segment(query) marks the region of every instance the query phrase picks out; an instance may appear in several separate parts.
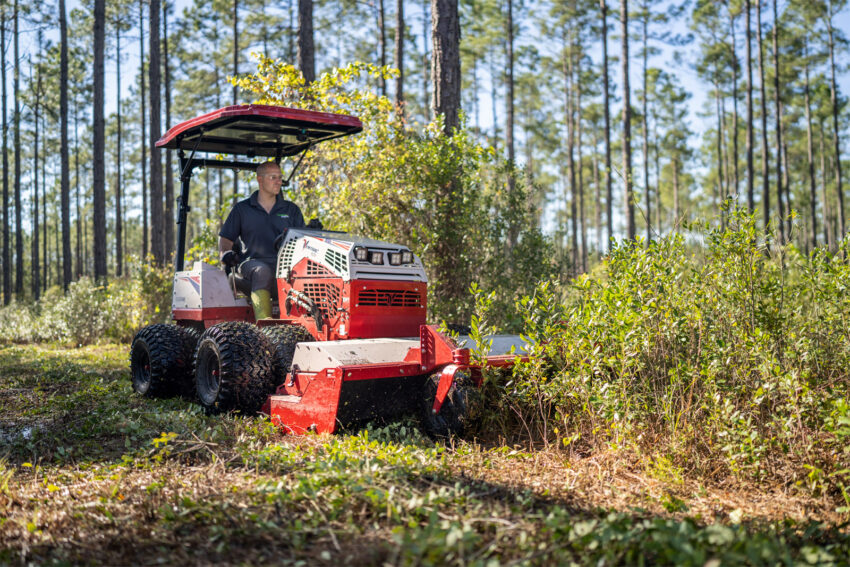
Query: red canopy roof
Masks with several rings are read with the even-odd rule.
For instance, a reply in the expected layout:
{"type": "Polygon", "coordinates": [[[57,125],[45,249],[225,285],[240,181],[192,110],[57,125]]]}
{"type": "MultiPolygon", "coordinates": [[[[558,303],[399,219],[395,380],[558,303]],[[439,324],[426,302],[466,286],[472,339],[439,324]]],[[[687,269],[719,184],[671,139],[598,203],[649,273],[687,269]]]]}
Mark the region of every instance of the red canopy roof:
{"type": "Polygon", "coordinates": [[[236,105],[222,108],[183,122],[173,127],[156,143],[156,147],[226,154],[273,157],[297,154],[307,146],[331,139],[361,132],[363,123],[357,118],[352,116],[264,105],[236,105]]]}

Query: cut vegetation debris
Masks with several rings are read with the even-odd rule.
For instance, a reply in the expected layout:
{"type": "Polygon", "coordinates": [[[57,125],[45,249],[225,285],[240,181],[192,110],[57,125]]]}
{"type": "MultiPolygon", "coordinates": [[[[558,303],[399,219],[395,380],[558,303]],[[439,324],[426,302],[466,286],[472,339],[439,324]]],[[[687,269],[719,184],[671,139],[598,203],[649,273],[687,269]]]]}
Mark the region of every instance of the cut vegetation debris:
{"type": "Polygon", "coordinates": [[[69,350],[31,345],[0,348],[0,393],[3,464],[0,470],[0,564],[36,563],[138,564],[171,563],[462,565],[509,564],[660,564],[846,564],[850,559],[850,536],[834,503],[797,488],[737,482],[717,483],[678,469],[669,461],[633,451],[596,451],[586,455],[502,445],[491,439],[434,445],[411,420],[334,435],[284,436],[265,419],[231,415],[208,417],[186,400],[149,401],[131,394],[124,344],[69,350]]]}

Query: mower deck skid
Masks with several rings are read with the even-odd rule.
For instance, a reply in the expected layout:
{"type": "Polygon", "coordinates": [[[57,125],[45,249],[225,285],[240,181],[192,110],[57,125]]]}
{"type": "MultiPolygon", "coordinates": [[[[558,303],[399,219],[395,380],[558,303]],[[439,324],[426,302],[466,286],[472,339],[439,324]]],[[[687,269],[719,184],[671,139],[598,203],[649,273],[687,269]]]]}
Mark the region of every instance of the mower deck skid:
{"type": "MultiPolygon", "coordinates": [[[[471,363],[468,337],[461,337],[457,342],[437,331],[435,326],[422,325],[419,338],[400,339],[396,338],[331,341],[299,343],[296,348],[292,368],[283,385],[269,399],[262,410],[287,432],[298,433],[313,431],[320,433],[335,433],[340,426],[377,418],[388,418],[412,412],[428,401],[423,398],[424,385],[431,375],[439,373],[440,383],[433,410],[438,411],[457,373],[464,370],[470,371],[476,384],[480,385],[480,367],[471,363]]],[[[510,366],[525,353],[525,346],[518,336],[501,335],[492,337],[494,349],[485,361],[488,366],[510,366]]]]}

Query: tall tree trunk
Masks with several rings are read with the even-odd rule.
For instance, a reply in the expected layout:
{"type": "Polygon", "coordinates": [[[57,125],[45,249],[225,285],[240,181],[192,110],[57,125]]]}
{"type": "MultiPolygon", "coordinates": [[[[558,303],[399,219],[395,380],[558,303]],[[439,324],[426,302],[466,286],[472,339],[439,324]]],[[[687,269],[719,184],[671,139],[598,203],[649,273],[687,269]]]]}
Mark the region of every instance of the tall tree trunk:
{"type": "MultiPolygon", "coordinates": [[[[41,81],[40,64],[35,65],[37,75],[33,109],[34,138],[33,151],[33,169],[32,173],[33,183],[32,217],[31,262],[32,277],[31,284],[31,290],[34,301],[38,301],[40,297],[41,283],[40,279],[39,244],[39,149],[39,136],[41,81]]],[[[39,33],[38,51],[41,52],[41,33],[39,33]]],[[[45,254],[45,263],[48,258],[45,254]]]]}
{"type": "MultiPolygon", "coordinates": [[[[451,136],[459,124],[461,73],[459,44],[460,34],[457,0],[431,0],[431,20],[432,50],[431,81],[433,85],[432,110],[434,116],[442,115],[444,122],[444,135],[451,136]]],[[[439,259],[435,268],[435,274],[438,285],[435,296],[450,307],[448,315],[456,317],[463,316],[461,302],[468,288],[468,267],[451,251],[463,248],[463,239],[453,207],[462,197],[462,189],[459,181],[456,177],[440,188],[436,197],[436,225],[441,227],[441,235],[436,239],[435,256],[439,259]]]]}
{"type": "Polygon", "coordinates": [[[651,194],[649,182],[649,158],[648,135],[648,20],[650,16],[648,6],[646,0],[643,1],[642,27],[642,40],[643,44],[642,63],[643,94],[642,99],[642,150],[645,198],[646,214],[645,218],[646,222],[646,247],[648,247],[652,238],[651,207],[651,194]]]}
{"type": "Polygon", "coordinates": [[[599,160],[598,149],[599,141],[597,135],[597,131],[593,128],[593,141],[592,164],[594,179],[594,213],[596,252],[601,254],[603,250],[602,233],[601,192],[601,176],[599,168],[599,160]]]}
{"type": "MultiPolygon", "coordinates": [[[[42,177],[41,183],[43,199],[43,229],[44,233],[43,240],[43,252],[44,266],[42,282],[43,290],[46,292],[49,283],[50,271],[50,265],[56,265],[56,282],[61,284],[61,278],[60,271],[58,267],[59,248],[58,213],[56,216],[57,222],[54,223],[53,230],[56,245],[55,250],[54,262],[49,262],[48,257],[48,229],[47,206],[46,189],[47,185],[46,176],[47,136],[47,126],[44,113],[41,113],[41,130],[46,134],[42,136],[42,145],[40,170],[42,177]]],[[[54,212],[56,210],[54,201],[54,212]]]]}
{"type": "MultiPolygon", "coordinates": [[[[506,98],[505,102],[506,108],[506,121],[505,140],[509,165],[508,185],[509,203],[513,206],[519,205],[516,196],[515,161],[514,132],[514,47],[513,0],[507,0],[506,27],[506,98]]],[[[511,251],[517,244],[519,229],[515,220],[512,220],[508,229],[508,247],[511,251]]]]}
{"type": "Polygon", "coordinates": [[[779,77],[780,73],[778,49],[778,27],[779,23],[777,9],[777,0],[773,1],[773,9],[774,23],[772,33],[773,56],[774,72],[774,101],[776,116],[775,136],[776,148],[776,173],[778,218],[778,225],[780,237],[780,243],[784,244],[786,241],[785,226],[785,215],[783,199],[782,154],[782,124],[781,126],[782,115],[779,77]]]}
{"type": "Polygon", "coordinates": [[[621,0],[620,7],[622,54],[623,112],[623,171],[625,187],[624,204],[625,208],[626,234],[627,239],[634,240],[635,236],[634,200],[632,184],[631,125],[630,88],[629,77],[628,18],[628,0],[621,0]]]}
{"type": "Polygon", "coordinates": [[[423,113],[427,122],[430,122],[433,117],[429,97],[430,90],[429,83],[431,70],[430,65],[431,55],[428,49],[428,41],[430,34],[430,18],[429,16],[430,0],[424,0],[423,5],[422,23],[423,43],[423,73],[422,77],[423,99],[423,113]]]}
{"type": "Polygon", "coordinates": [[[161,81],[160,38],[160,7],[159,0],[150,0],[149,17],[149,66],[150,110],[150,178],[151,213],[151,249],[155,263],[159,266],[164,266],[165,260],[163,213],[163,194],[161,150],[154,145],[161,135],[161,109],[160,105],[161,81]]]}
{"type": "Polygon", "coordinates": [[[105,32],[105,0],[94,0],[94,58],[93,75],[94,81],[93,104],[93,170],[92,174],[93,198],[93,240],[94,272],[95,278],[99,281],[105,280],[107,276],[106,247],[105,186],[105,134],[104,111],[104,54],[105,32]]]}
{"type": "MultiPolygon", "coordinates": [[[[656,220],[655,225],[656,233],[660,235],[663,231],[662,214],[661,189],[661,174],[658,135],[657,131],[658,121],[657,115],[653,111],[653,151],[655,170],[655,202],[656,220]]],[[[657,98],[654,104],[657,105],[657,98]]]]}
{"type": "Polygon", "coordinates": [[[835,241],[831,227],[830,219],[832,215],[831,209],[828,197],[827,174],[825,159],[824,128],[823,120],[821,119],[819,126],[819,148],[822,188],[823,214],[824,240],[827,245],[828,250],[835,251],[835,241]]]}
{"type": "Polygon", "coordinates": [[[442,115],[444,119],[444,133],[450,137],[459,123],[460,94],[461,84],[459,41],[460,33],[457,0],[431,0],[432,30],[432,50],[431,81],[433,85],[432,108],[434,115],[442,115]]]}
{"type": "Polygon", "coordinates": [[[607,42],[607,0],[599,0],[601,12],[602,45],[603,53],[602,61],[604,121],[605,165],[606,187],[606,223],[608,243],[607,248],[610,252],[613,235],[613,220],[612,205],[613,201],[612,188],[611,139],[610,134],[610,96],[607,42]]]}
{"type": "Polygon", "coordinates": [[[19,83],[20,71],[19,38],[19,15],[18,0],[14,1],[14,28],[13,32],[14,48],[14,72],[13,79],[14,101],[14,142],[15,162],[14,166],[15,216],[16,233],[15,246],[16,251],[15,268],[16,275],[15,282],[15,293],[20,297],[23,293],[23,281],[24,277],[23,260],[23,239],[21,186],[20,182],[21,172],[20,112],[20,87],[19,83]]]}
{"type": "Polygon", "coordinates": [[[564,84],[564,110],[567,129],[567,154],[568,178],[570,189],[569,218],[571,238],[570,237],[571,267],[572,275],[577,275],[580,266],[579,264],[577,198],[576,176],[574,155],[575,139],[574,116],[574,102],[572,37],[567,37],[566,32],[563,39],[563,54],[564,60],[563,64],[564,84]]]}
{"type": "MultiPolygon", "coordinates": [[[[172,168],[172,152],[169,148],[166,152],[165,181],[164,225],[165,231],[165,255],[167,262],[175,253],[174,231],[175,226],[174,195],[174,178],[172,168]]],[[[171,94],[170,65],[168,53],[168,42],[167,19],[169,8],[167,0],[163,0],[163,41],[164,94],[165,106],[165,130],[171,129],[171,94]]],[[[265,31],[265,23],[262,27],[265,31]]]]}
{"type": "Polygon", "coordinates": [[[839,120],[839,110],[838,106],[834,51],[834,34],[832,24],[833,14],[833,2],[829,0],[827,17],[828,43],[830,62],[830,95],[833,123],[833,140],[835,163],[834,161],[836,185],[836,192],[838,199],[838,218],[840,234],[839,238],[844,238],[846,233],[843,187],[842,177],[839,120]]]}
{"type": "MultiPolygon", "coordinates": [[[[748,211],[751,215],[754,211],[754,161],[753,157],[754,147],[753,83],[752,60],[752,52],[751,45],[752,41],[751,20],[751,0],[746,0],[745,4],[746,16],[746,48],[747,70],[747,98],[746,154],[747,170],[747,199],[748,211]]],[[[759,38],[759,50],[761,50],[761,40],[759,38]]],[[[761,51],[759,53],[759,60],[761,63],[761,51]]],[[[757,4],[762,0],[756,0],[757,4]]],[[[760,27],[760,18],[758,24],[760,27]]]]}
{"type": "Polygon", "coordinates": [[[813,134],[810,101],[810,81],[809,70],[810,62],[808,56],[808,49],[807,40],[804,36],[803,40],[804,58],[804,89],[805,97],[804,101],[807,131],[807,169],[809,184],[810,207],[809,246],[812,251],[817,247],[817,196],[814,167],[813,134]]]}
{"type": "Polygon", "coordinates": [[[765,76],[764,63],[764,50],[762,38],[761,19],[761,4],[763,0],[757,0],[756,4],[757,10],[757,36],[758,58],[760,81],[761,136],[762,140],[761,154],[762,162],[762,171],[764,224],[766,231],[769,227],[770,223],[770,199],[769,176],[768,147],[767,118],[767,110],[765,76]]]}
{"type": "Polygon", "coordinates": [[[115,275],[120,278],[123,274],[123,228],[122,195],[122,137],[121,98],[121,60],[120,37],[121,21],[116,21],[115,29],[116,49],[116,117],[117,121],[116,142],[116,152],[115,201],[115,238],[116,262],[115,275]]]}
{"type": "Polygon", "coordinates": [[[404,94],[403,90],[404,78],[404,33],[405,29],[404,12],[404,0],[397,0],[396,4],[395,55],[395,65],[399,72],[396,82],[395,104],[399,111],[403,116],[404,94]]]}
{"type": "MultiPolygon", "coordinates": [[[[379,57],[380,65],[383,70],[387,63],[386,50],[386,24],[384,0],[377,0],[378,15],[379,47],[379,57]]],[[[379,77],[379,90],[382,96],[387,96],[387,85],[382,73],[379,77]]]]}
{"type": "Polygon", "coordinates": [[[724,167],[723,122],[723,113],[721,107],[721,94],[719,80],[720,69],[715,69],[714,85],[717,126],[717,137],[716,141],[717,161],[718,194],[717,213],[721,220],[721,226],[725,228],[725,221],[720,204],[725,193],[724,177],[725,177],[724,167]]]}
{"type": "Polygon", "coordinates": [[[75,197],[76,219],[76,277],[78,278],[83,275],[85,269],[83,257],[84,251],[83,234],[82,230],[83,226],[81,202],[80,179],[79,159],[78,126],[79,111],[78,102],[75,96],[74,105],[74,156],[75,178],[75,197]]]}
{"type": "Polygon", "coordinates": [[[737,76],[738,66],[736,49],[735,19],[730,6],[729,11],[731,37],[732,41],[730,46],[732,65],[733,90],[732,94],[733,98],[732,135],[732,153],[733,179],[735,200],[737,201],[739,191],[738,136],[738,101],[737,76]]]}
{"type": "Polygon", "coordinates": [[[315,78],[314,45],[313,36],[313,0],[298,0],[298,67],[301,71],[307,83],[313,82],[315,78]]]}
{"type": "MultiPolygon", "coordinates": [[[[233,50],[233,77],[238,76],[239,46],[238,37],[238,0],[233,0],[233,13],[232,28],[233,50]]],[[[239,192],[239,179],[237,170],[233,170],[233,181],[232,204],[235,206],[239,192]]],[[[233,94],[232,105],[238,105],[238,88],[235,84],[233,87],[233,94]]],[[[153,93],[153,85],[151,87],[153,93]]]]}
{"type": "Polygon", "coordinates": [[[146,100],[147,96],[145,74],[144,15],[144,0],[140,0],[139,5],[140,54],[140,84],[141,138],[141,182],[142,204],[142,255],[143,261],[147,262],[150,241],[149,234],[149,224],[148,204],[149,188],[147,180],[147,123],[146,100]]]}
{"type": "Polygon", "coordinates": [[[67,19],[65,5],[65,0],[59,0],[60,22],[60,146],[61,178],[60,183],[62,250],[63,289],[67,290],[72,278],[72,265],[70,223],[70,182],[68,136],[68,92],[69,88],[67,19]]]}
{"type": "Polygon", "coordinates": [[[680,202],[679,179],[679,156],[678,153],[673,156],[672,162],[673,176],[673,194],[674,214],[673,227],[677,232],[680,224],[680,202]]]}
{"type": "MultiPolygon", "coordinates": [[[[2,75],[2,155],[3,178],[3,246],[2,253],[3,273],[2,277],[3,285],[3,304],[8,305],[11,301],[12,282],[11,273],[11,253],[9,228],[10,224],[10,216],[8,162],[8,131],[7,108],[7,82],[5,71],[2,75]]],[[[6,3],[1,3],[0,8],[0,50],[3,70],[5,70],[7,53],[6,46],[6,28],[7,22],[6,3]]]]}
{"type": "Polygon", "coordinates": [[[588,264],[587,260],[588,252],[584,194],[585,196],[585,188],[583,176],[582,128],[581,81],[581,52],[579,51],[576,63],[576,78],[575,85],[576,101],[575,105],[576,117],[575,121],[577,161],[578,183],[577,187],[578,193],[578,202],[581,243],[581,255],[580,262],[582,273],[586,273],[588,264]]]}
{"type": "Polygon", "coordinates": [[[294,19],[293,0],[287,0],[288,26],[288,32],[287,36],[288,40],[287,47],[288,45],[288,61],[296,61],[296,52],[294,39],[296,35],[296,32],[294,24],[294,19]]]}

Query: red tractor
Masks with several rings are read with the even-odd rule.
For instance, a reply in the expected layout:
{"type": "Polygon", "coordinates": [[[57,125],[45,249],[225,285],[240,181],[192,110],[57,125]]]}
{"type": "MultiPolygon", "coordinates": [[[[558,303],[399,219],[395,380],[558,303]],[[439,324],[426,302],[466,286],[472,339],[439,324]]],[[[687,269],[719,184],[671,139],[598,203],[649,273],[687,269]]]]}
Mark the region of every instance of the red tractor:
{"type": "MultiPolygon", "coordinates": [[[[426,431],[439,437],[464,431],[469,392],[481,384],[480,366],[471,364],[468,336],[454,340],[427,324],[427,279],[422,262],[408,247],[328,230],[290,229],[279,237],[273,318],[256,321],[243,283],[234,271],[228,276],[221,268],[196,261],[191,270],[183,270],[190,177],[196,166],[254,171],[259,163],[197,157],[199,153],[232,154],[249,158],[281,158],[300,155],[292,174],[308,149],[320,142],[360,132],[363,126],[356,117],[269,106],[245,105],[223,108],[176,125],[156,145],[178,151],[182,185],[178,213],[178,237],[172,306],[173,325],[157,324],[140,329],[132,342],[130,359],[133,388],[145,396],[164,396],[180,392],[195,397],[210,412],[236,410],[265,413],[288,432],[334,432],[344,424],[420,410],[426,431]]],[[[508,366],[523,348],[517,336],[494,336],[487,365],[508,366]]]]}

